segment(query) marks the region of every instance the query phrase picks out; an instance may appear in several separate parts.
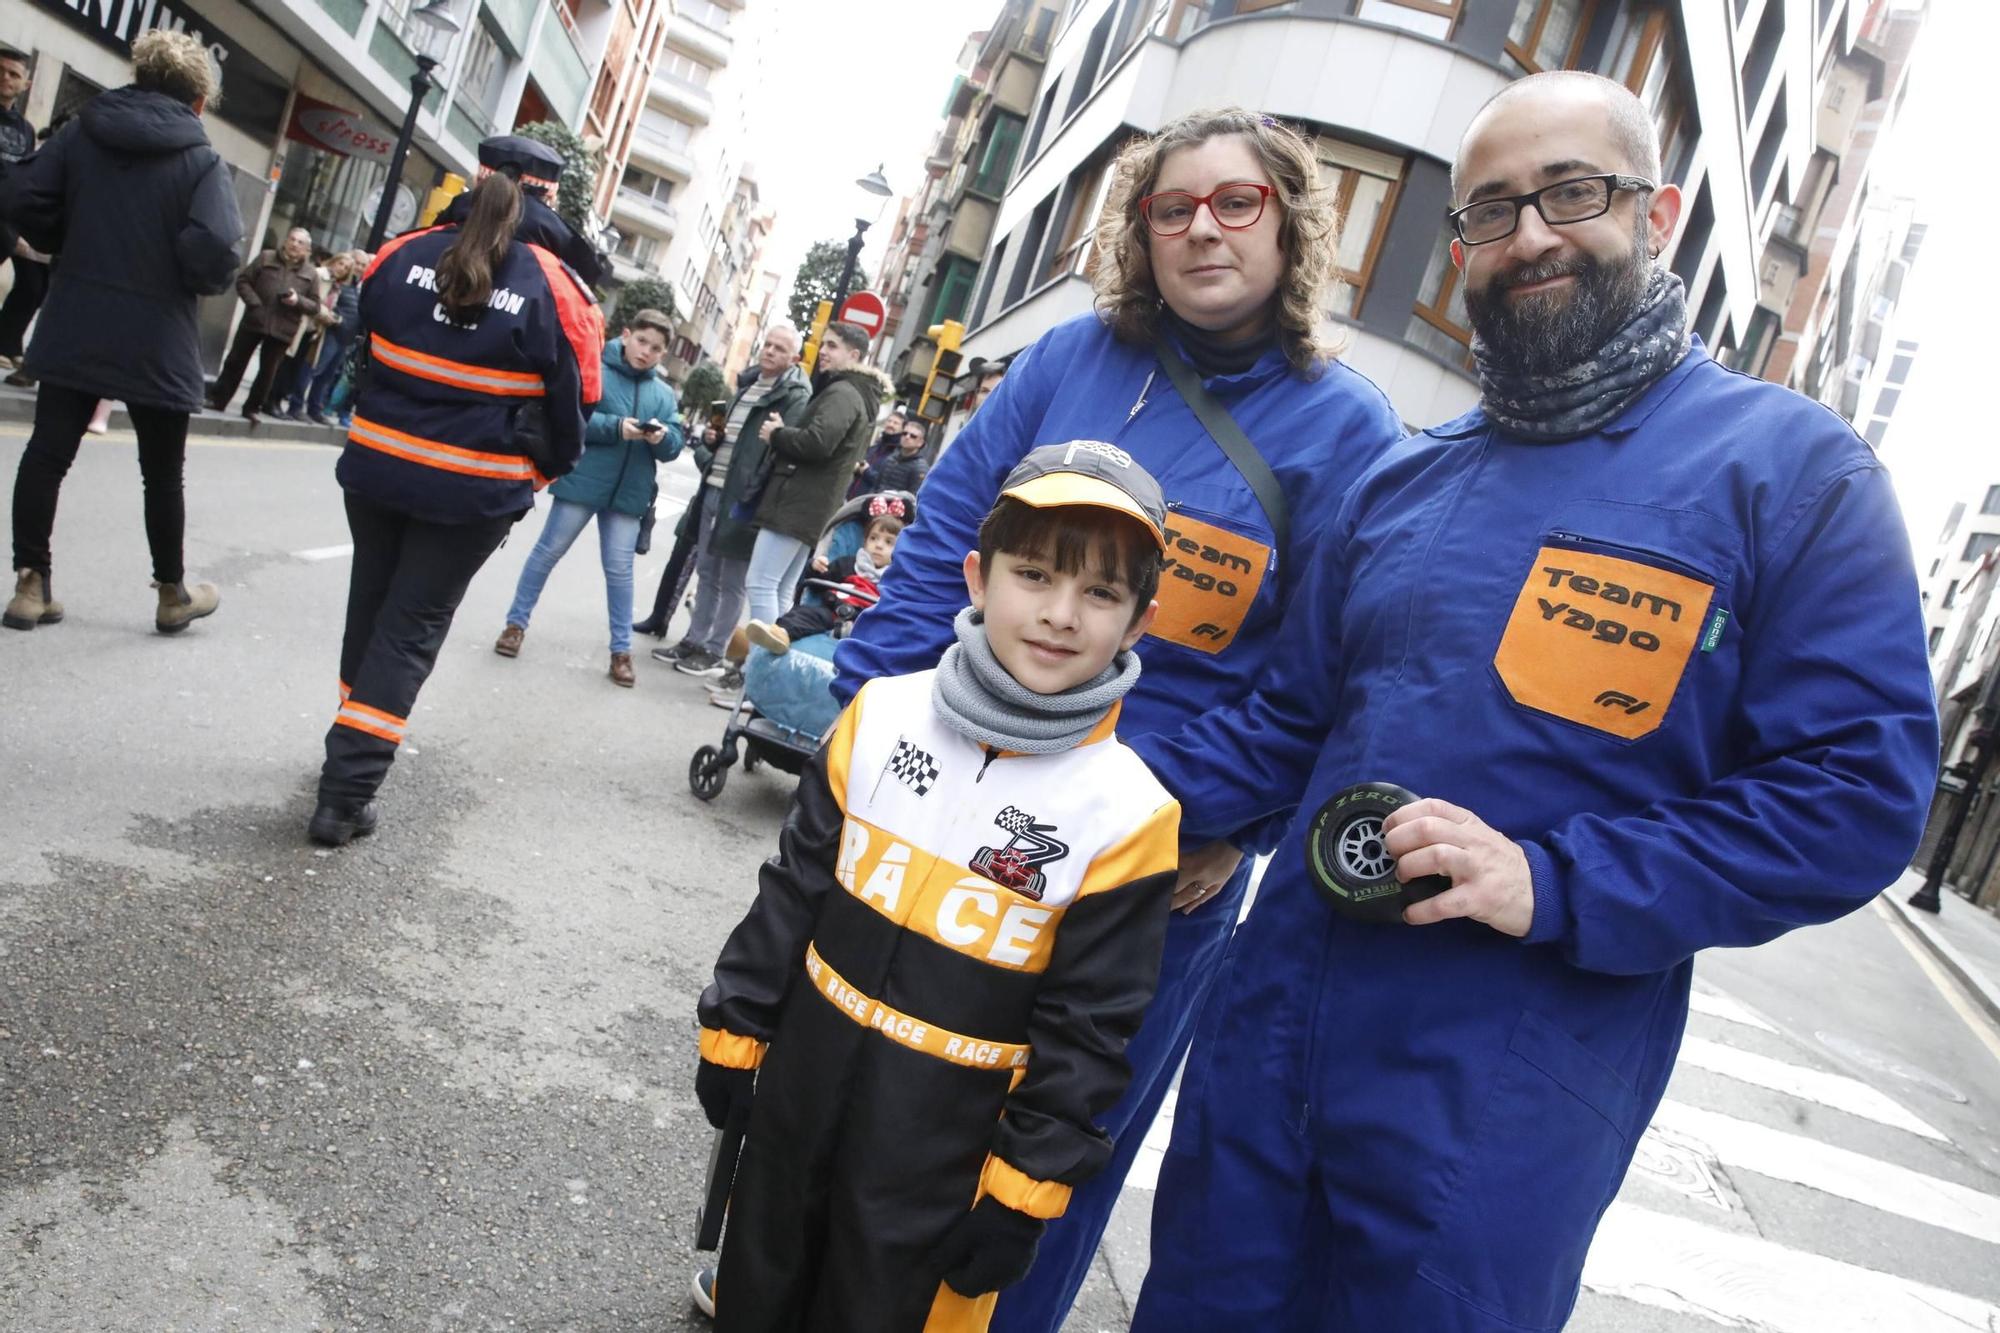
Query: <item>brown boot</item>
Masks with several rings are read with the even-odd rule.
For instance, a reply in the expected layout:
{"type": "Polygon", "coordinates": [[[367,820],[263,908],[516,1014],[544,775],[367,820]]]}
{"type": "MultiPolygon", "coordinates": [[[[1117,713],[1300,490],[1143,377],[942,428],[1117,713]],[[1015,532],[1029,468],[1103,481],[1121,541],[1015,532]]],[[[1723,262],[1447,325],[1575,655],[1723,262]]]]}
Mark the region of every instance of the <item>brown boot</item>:
{"type": "Polygon", "coordinates": [[[32,630],[39,624],[52,624],[60,622],[65,614],[62,605],[50,596],[48,576],[26,568],[17,571],[17,585],[14,595],[0,616],[0,624],[19,630],[32,630]]]}
{"type": "Polygon", "coordinates": [[[622,687],[630,688],[635,685],[636,679],[631,654],[627,652],[614,652],[610,654],[609,676],[613,683],[622,687]]]}
{"type": "Polygon", "coordinates": [[[753,620],[748,623],[745,633],[749,643],[763,648],[775,655],[784,655],[789,651],[791,644],[788,632],[781,626],[753,620]]]}
{"type": "Polygon", "coordinates": [[[494,645],[494,651],[503,657],[514,658],[518,656],[523,642],[525,631],[525,627],[509,624],[503,628],[494,645]]]}
{"type": "Polygon", "coordinates": [[[175,634],[181,632],[193,621],[213,614],[219,606],[219,590],[211,583],[162,583],[156,580],[153,585],[158,590],[158,605],[156,613],[156,629],[163,634],[175,634]]]}

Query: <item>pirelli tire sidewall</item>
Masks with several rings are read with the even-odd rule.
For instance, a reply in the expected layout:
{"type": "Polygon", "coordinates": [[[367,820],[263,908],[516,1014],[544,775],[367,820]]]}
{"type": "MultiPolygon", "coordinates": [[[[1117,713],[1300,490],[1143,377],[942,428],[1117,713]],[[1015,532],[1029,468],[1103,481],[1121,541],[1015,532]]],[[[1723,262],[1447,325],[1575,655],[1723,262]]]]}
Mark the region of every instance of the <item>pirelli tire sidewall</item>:
{"type": "Polygon", "coordinates": [[[1338,914],[1355,920],[1387,924],[1401,922],[1403,910],[1414,902],[1436,895],[1451,886],[1444,876],[1427,876],[1406,884],[1396,877],[1395,861],[1381,841],[1380,824],[1389,814],[1419,799],[1414,793],[1390,783],[1368,782],[1347,786],[1324,803],[1310,820],[1304,841],[1306,866],[1311,883],[1338,914]]]}

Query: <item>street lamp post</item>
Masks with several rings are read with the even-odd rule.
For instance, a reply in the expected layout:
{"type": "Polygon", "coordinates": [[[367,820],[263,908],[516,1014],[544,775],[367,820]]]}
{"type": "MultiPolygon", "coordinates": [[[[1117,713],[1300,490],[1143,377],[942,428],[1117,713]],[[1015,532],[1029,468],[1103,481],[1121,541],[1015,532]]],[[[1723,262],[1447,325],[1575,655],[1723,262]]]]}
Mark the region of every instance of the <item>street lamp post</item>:
{"type": "Polygon", "coordinates": [[[1996,658],[1988,673],[1973,717],[1971,743],[1974,753],[1967,767],[1964,789],[1955,797],[1952,813],[1932,855],[1924,883],[1907,901],[1911,906],[1935,914],[1941,911],[1940,888],[1971,808],[1977,799],[1996,750],[2000,746],[2000,669],[2000,658],[1996,658]]]}
{"type": "MultiPolygon", "coordinates": [[[[832,299],[836,314],[849,293],[865,241],[865,233],[872,224],[873,218],[856,217],[855,221],[856,231],[848,242],[844,265],[832,299]]],[[[856,184],[862,191],[878,200],[885,199],[893,193],[879,165],[869,176],[857,180],[856,184]]],[[[878,218],[881,204],[876,205],[878,218]]]]}
{"type": "Polygon", "coordinates": [[[462,25],[450,12],[451,0],[429,0],[409,16],[423,26],[424,34],[419,40],[424,48],[416,53],[417,70],[410,78],[412,97],[392,153],[380,200],[365,249],[372,254],[379,251],[387,236],[404,167],[424,98],[437,82],[431,76],[442,62],[429,51],[439,35],[449,36],[461,30],[462,25]]]}

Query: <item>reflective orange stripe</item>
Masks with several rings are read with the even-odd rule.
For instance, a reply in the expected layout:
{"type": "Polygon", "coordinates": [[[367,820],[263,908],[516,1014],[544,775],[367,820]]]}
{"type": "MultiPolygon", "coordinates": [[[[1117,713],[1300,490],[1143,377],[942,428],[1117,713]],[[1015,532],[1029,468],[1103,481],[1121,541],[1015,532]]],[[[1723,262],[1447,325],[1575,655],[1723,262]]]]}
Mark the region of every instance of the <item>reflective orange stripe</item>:
{"type": "Polygon", "coordinates": [[[371,334],[371,353],[382,364],[406,374],[474,392],[523,397],[543,396],[546,392],[541,376],[533,372],[506,371],[459,362],[401,346],[377,334],[371,334]]]}
{"type": "Polygon", "coordinates": [[[824,961],[811,944],[805,956],[806,970],[818,993],[857,1024],[871,1028],[889,1040],[953,1064],[976,1069],[1023,1069],[1028,1062],[1029,1047],[1022,1044],[995,1042],[965,1036],[922,1021],[860,993],[824,961]]]}
{"type": "Polygon", "coordinates": [[[487,453],[458,447],[401,432],[356,415],[350,427],[349,442],[416,463],[462,474],[500,480],[527,482],[538,487],[548,484],[530,459],[520,455],[487,453]]]}
{"type": "Polygon", "coordinates": [[[335,719],[335,724],[364,732],[399,745],[405,739],[407,732],[406,719],[348,698],[343,700],[335,719]]]}
{"type": "Polygon", "coordinates": [[[351,687],[343,680],[338,680],[338,690],[340,699],[345,702],[351,693],[351,687]]]}
{"type": "Polygon", "coordinates": [[[366,268],[363,275],[364,281],[373,276],[382,263],[401,247],[420,236],[424,236],[443,229],[441,225],[407,233],[386,242],[366,268]]]}

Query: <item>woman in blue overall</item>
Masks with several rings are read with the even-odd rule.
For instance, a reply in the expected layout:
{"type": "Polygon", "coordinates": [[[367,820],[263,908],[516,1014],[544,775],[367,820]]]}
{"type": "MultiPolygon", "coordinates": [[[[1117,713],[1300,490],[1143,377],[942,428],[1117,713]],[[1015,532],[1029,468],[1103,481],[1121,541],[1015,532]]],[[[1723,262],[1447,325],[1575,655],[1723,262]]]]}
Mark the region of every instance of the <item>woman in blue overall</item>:
{"type": "Polygon", "coordinates": [[[633,563],[642,522],[658,494],[656,465],[677,458],[685,441],[674,391],[656,372],[671,333],[666,314],[643,309],[603,351],[603,397],[593,408],[584,433],[585,449],[574,470],[551,488],[553,503],[541,535],[527,557],[495,652],[511,659],[519,654],[530,618],[550,574],[594,515],[597,521],[601,561],[605,577],[610,646],[609,679],[628,689],[636,682],[631,656],[633,563]]]}
{"type": "MultiPolygon", "coordinates": [[[[1126,701],[1122,736],[1168,783],[1200,802],[1201,772],[1164,772],[1152,743],[1202,713],[1246,696],[1277,643],[1278,622],[1350,482],[1404,433],[1385,395],[1334,359],[1317,337],[1337,240],[1337,215],[1308,140],[1256,112],[1228,110],[1187,116],[1122,151],[1097,239],[1095,313],[1060,324],[1015,358],[1005,379],[928,476],[922,517],[902,537],[878,607],[863,616],[836,655],[835,694],[844,705],[866,680],[930,668],[953,640],[952,619],[964,601],[960,564],[1008,470],[1038,444],[1090,438],[1118,444],[1159,480],[1168,499],[1169,550],[1156,625],[1139,647],[1147,671],[1126,701]],[[1261,459],[1254,484],[1174,385],[1169,362],[1198,376],[1207,404],[1227,413],[1261,459]],[[1274,494],[1275,515],[1259,500],[1259,487],[1274,494]]],[[[1074,1194],[1063,1217],[1052,1219],[1030,1277],[1003,1294],[992,1327],[998,1333],[1055,1333],[1076,1297],[1132,1160],[1187,1048],[1198,1008],[1230,937],[1249,873],[1241,851],[1267,848],[1282,829],[1270,827],[1228,843],[1185,848],[1156,999],[1128,1050],[1134,1078],[1120,1102],[1100,1112],[1099,1125],[1117,1144],[1110,1166],[1074,1194]]]]}

